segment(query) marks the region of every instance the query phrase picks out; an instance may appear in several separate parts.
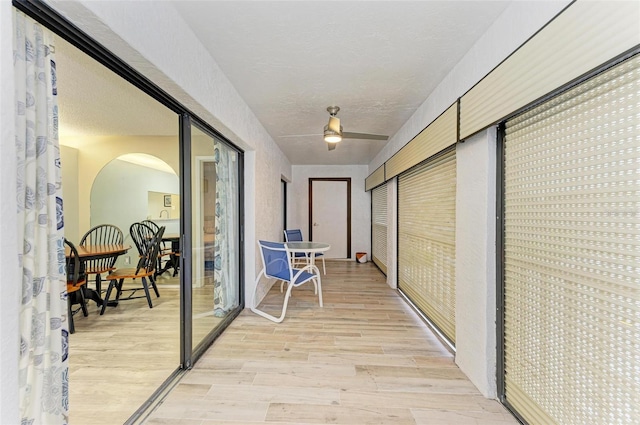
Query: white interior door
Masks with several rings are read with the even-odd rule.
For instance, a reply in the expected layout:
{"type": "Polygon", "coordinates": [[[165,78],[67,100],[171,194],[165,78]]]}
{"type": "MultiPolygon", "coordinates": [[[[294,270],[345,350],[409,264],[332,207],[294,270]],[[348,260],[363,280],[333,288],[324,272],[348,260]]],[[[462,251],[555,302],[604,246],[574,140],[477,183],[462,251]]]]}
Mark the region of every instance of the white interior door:
{"type": "Polygon", "coordinates": [[[348,181],[341,181],[311,180],[311,186],[312,194],[311,198],[312,202],[311,209],[311,236],[313,241],[328,243],[331,245],[331,249],[325,253],[325,258],[347,258],[350,256],[348,250],[348,234],[349,230],[348,221],[348,181]]]}

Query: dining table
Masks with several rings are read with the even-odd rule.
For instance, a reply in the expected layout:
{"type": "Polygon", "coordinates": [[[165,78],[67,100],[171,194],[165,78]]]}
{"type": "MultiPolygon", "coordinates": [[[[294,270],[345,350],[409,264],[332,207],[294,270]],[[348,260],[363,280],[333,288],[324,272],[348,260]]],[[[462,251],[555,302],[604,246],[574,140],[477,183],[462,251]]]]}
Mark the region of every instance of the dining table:
{"type": "Polygon", "coordinates": [[[156,276],[158,276],[162,274],[170,269],[173,269],[173,277],[175,277],[179,270],[179,263],[180,239],[180,235],[176,233],[172,233],[168,234],[163,234],[162,239],[163,242],[167,242],[171,244],[171,252],[168,260],[161,269],[157,271],[156,276]]]}
{"type": "MultiPolygon", "coordinates": [[[[78,253],[78,258],[82,261],[86,261],[103,258],[116,257],[126,253],[131,247],[125,244],[106,244],[102,245],[76,245],[76,249],[78,253]]],[[[82,286],[85,299],[90,299],[96,302],[101,307],[103,300],[99,292],[91,288],[88,288],[86,284],[82,286]]],[[[69,257],[71,251],[68,246],[65,246],[65,257],[69,257]]]]}
{"type": "Polygon", "coordinates": [[[288,250],[293,253],[304,253],[309,260],[309,265],[315,265],[315,261],[316,253],[320,253],[328,251],[331,247],[331,245],[327,243],[308,241],[292,241],[290,242],[286,242],[285,245],[288,250]]]}

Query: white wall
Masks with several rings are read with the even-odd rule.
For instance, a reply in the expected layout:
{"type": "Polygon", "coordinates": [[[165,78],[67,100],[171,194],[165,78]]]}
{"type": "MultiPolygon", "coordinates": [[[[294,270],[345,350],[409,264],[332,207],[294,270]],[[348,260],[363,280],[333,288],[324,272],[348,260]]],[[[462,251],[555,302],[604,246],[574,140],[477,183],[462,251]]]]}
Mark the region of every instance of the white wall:
{"type": "MultiPolygon", "coordinates": [[[[91,228],[100,224],[113,224],[122,230],[125,243],[133,248],[126,254],[117,258],[117,267],[126,267],[125,264],[136,264],[138,254],[135,248],[135,243],[132,239],[129,231],[131,224],[147,219],[148,213],[148,191],[179,193],[179,178],[174,174],[152,169],[117,159],[112,161],[103,168],[97,176],[92,186],[90,211],[91,219],[91,228]],[[128,256],[129,263],[124,262],[128,256]]],[[[165,234],[179,234],[179,220],[159,220],[153,220],[160,226],[166,226],[165,234]]]]}
{"type": "MultiPolygon", "coordinates": [[[[82,177],[77,179],[77,211],[71,211],[71,205],[67,205],[65,199],[65,216],[73,217],[77,222],[78,231],[81,236],[92,227],[90,209],[92,188],[97,175],[110,161],[124,154],[137,153],[142,153],[154,156],[162,160],[170,166],[178,176],[180,170],[179,165],[179,145],[177,137],[169,136],[107,136],[77,137],[65,137],[62,142],[77,148],[77,175],[82,177]]],[[[71,162],[73,158],[68,158],[69,149],[62,149],[62,163],[71,162]]],[[[63,186],[67,183],[64,179],[63,186]]],[[[68,177],[63,174],[63,178],[68,177]]]]}
{"type": "Polygon", "coordinates": [[[21,276],[18,269],[17,256],[18,249],[17,240],[17,226],[16,203],[11,201],[16,200],[16,155],[14,142],[15,138],[14,92],[12,30],[12,6],[10,1],[0,1],[0,197],[7,202],[0,202],[0,241],[0,283],[2,287],[2,295],[0,301],[0,424],[19,424],[18,365],[19,343],[19,329],[18,314],[20,303],[21,276]]]}
{"type": "Polygon", "coordinates": [[[289,198],[291,215],[288,219],[288,227],[293,228],[300,228],[305,238],[308,238],[308,179],[315,177],[351,177],[351,235],[352,239],[351,252],[351,258],[355,259],[355,252],[366,252],[371,259],[371,212],[370,193],[364,190],[364,181],[368,173],[367,165],[329,166],[294,165],[292,169],[293,179],[289,194],[289,198]]]}
{"type": "Polygon", "coordinates": [[[62,145],[60,147],[61,160],[62,180],[63,212],[64,214],[64,236],[75,244],[79,243],[80,239],[82,235],[79,229],[79,196],[78,149],[62,145]]]}
{"type": "Polygon", "coordinates": [[[456,351],[456,363],[486,397],[496,397],[496,236],[496,128],[490,128],[457,145],[456,151],[457,171],[456,215],[456,351]]]}
{"type": "MultiPolygon", "coordinates": [[[[495,230],[485,219],[491,216],[495,193],[495,185],[491,186],[490,178],[495,169],[495,153],[491,158],[493,146],[489,140],[491,136],[483,132],[457,149],[458,163],[456,238],[456,321],[456,361],[464,372],[485,396],[494,397],[496,393],[495,377],[496,361],[495,322],[495,230]],[[471,190],[478,186],[483,190],[479,193],[471,190]]],[[[442,81],[425,101],[369,165],[369,174],[375,170],[408,142],[511,53],[569,4],[569,0],[558,0],[549,2],[513,2],[442,81]]],[[[396,206],[389,204],[388,211],[396,206]]]]}

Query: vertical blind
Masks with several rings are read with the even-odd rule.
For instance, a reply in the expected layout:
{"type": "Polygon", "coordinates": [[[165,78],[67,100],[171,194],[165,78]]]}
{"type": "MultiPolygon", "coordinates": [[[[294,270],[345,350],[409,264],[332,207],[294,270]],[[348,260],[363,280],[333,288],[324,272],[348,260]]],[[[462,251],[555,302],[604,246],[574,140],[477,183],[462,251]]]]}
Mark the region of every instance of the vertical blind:
{"type": "Polygon", "coordinates": [[[504,379],[506,400],[530,423],[597,424],[632,424],[640,419],[640,57],[634,57],[508,122],[505,135],[504,226],[504,379]]]}
{"type": "Polygon", "coordinates": [[[399,199],[398,210],[398,286],[407,296],[444,334],[453,344],[455,340],[455,226],[456,170],[455,149],[448,152],[422,165],[400,175],[398,182],[399,199]]]}
{"type": "Polygon", "coordinates": [[[386,275],[387,271],[387,185],[384,184],[372,190],[372,260],[386,275]]]}

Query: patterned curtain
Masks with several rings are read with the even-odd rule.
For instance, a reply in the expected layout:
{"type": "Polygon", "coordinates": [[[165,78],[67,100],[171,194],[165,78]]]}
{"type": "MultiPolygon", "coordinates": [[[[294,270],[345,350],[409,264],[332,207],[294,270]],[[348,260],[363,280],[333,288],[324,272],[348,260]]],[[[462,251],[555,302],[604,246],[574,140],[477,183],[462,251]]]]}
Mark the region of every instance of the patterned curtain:
{"type": "Polygon", "coordinates": [[[236,226],[238,188],[236,158],[237,153],[216,140],[214,144],[214,162],[216,166],[216,195],[215,218],[214,297],[214,316],[223,317],[237,305],[237,235],[236,226]]]}
{"type": "Polygon", "coordinates": [[[62,210],[60,156],[58,140],[58,115],[56,77],[56,66],[54,58],[53,34],[22,13],[13,9],[16,116],[17,186],[18,239],[23,249],[17,254],[22,273],[22,291],[20,317],[20,350],[19,373],[21,424],[68,424],[68,332],[62,210]]]}

